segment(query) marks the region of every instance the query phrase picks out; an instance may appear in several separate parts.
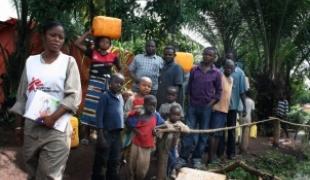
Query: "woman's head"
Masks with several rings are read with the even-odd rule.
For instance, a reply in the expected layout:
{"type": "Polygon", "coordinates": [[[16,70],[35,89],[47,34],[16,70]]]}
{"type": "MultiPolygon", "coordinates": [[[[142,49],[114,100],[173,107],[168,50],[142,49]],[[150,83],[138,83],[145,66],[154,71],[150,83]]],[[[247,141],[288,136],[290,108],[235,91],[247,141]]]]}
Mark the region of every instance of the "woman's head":
{"type": "Polygon", "coordinates": [[[98,49],[104,50],[108,50],[110,48],[111,44],[111,39],[107,37],[102,36],[100,37],[96,37],[95,40],[95,47],[98,49]]]}
{"type": "Polygon", "coordinates": [[[62,47],[64,43],[65,39],[65,33],[62,24],[56,21],[51,21],[44,23],[42,26],[42,37],[45,50],[48,51],[59,52],[62,47]]]}

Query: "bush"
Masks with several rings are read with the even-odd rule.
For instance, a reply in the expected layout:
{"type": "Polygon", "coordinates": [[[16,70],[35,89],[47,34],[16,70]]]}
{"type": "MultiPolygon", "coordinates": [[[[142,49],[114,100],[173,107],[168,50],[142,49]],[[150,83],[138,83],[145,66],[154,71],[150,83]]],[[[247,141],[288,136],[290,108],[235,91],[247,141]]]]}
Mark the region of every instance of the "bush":
{"type": "Polygon", "coordinates": [[[294,105],[293,107],[292,105],[290,112],[288,114],[288,119],[290,122],[302,124],[310,124],[310,113],[308,113],[302,110],[304,109],[299,105],[294,105]]]}

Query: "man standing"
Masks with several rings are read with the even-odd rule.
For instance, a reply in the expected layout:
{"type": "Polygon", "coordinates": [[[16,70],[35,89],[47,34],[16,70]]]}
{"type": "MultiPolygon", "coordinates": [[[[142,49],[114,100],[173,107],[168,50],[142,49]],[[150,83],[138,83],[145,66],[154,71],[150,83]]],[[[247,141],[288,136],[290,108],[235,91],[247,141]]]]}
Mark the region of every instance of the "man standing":
{"type": "Polygon", "coordinates": [[[133,80],[134,80],[133,91],[137,92],[137,85],[139,81],[140,78],[144,76],[149,77],[152,81],[152,87],[151,94],[156,96],[158,88],[158,80],[160,72],[163,66],[163,62],[162,58],[156,55],[156,43],[152,40],[148,40],[145,46],[145,54],[140,54],[136,55],[129,67],[130,74],[133,80]]]}
{"type": "Polygon", "coordinates": [[[161,104],[165,103],[165,100],[167,95],[167,91],[168,87],[173,86],[177,88],[178,88],[177,102],[182,105],[183,103],[183,87],[182,87],[184,79],[184,74],[182,68],[174,62],[174,59],[176,55],[175,52],[175,48],[172,46],[166,46],[164,49],[164,57],[163,55],[164,60],[164,64],[163,68],[160,72],[160,73],[157,97],[158,105],[159,108],[161,104]]]}
{"type": "MultiPolygon", "coordinates": [[[[212,47],[208,47],[203,50],[203,60],[197,67],[193,68],[190,74],[189,82],[188,86],[189,104],[188,112],[186,119],[186,123],[190,128],[195,129],[208,129],[209,127],[211,113],[212,107],[220,98],[222,91],[222,84],[221,80],[222,76],[220,70],[215,67],[214,63],[216,56],[216,49],[212,47]]],[[[180,155],[180,157],[177,161],[176,169],[180,168],[185,165],[191,154],[192,164],[194,168],[202,168],[202,154],[204,153],[205,147],[207,144],[207,135],[203,134],[197,135],[185,135],[182,140],[182,145],[180,155]]]]}

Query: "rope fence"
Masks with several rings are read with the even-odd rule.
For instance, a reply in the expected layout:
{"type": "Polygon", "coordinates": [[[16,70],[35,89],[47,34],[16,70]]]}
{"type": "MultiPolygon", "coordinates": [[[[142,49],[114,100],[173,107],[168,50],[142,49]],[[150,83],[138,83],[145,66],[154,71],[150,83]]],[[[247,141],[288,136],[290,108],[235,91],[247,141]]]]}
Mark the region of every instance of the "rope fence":
{"type": "Polygon", "coordinates": [[[303,127],[310,128],[310,125],[304,124],[293,123],[291,122],[280,119],[278,119],[280,122],[285,123],[290,125],[303,127]]]}
{"type": "MultiPolygon", "coordinates": [[[[273,139],[274,137],[273,144],[276,148],[277,147],[279,146],[279,142],[281,130],[281,123],[283,123],[287,124],[304,128],[310,128],[310,125],[294,123],[275,117],[268,117],[270,118],[259,121],[248,123],[243,124],[235,126],[222,128],[212,129],[190,129],[184,130],[180,128],[179,129],[177,125],[175,126],[169,126],[161,125],[156,127],[156,132],[161,133],[175,133],[196,134],[200,134],[198,133],[205,134],[212,133],[222,131],[230,130],[243,127],[247,127],[258,124],[262,124],[268,122],[273,122],[274,130],[273,139]]],[[[252,174],[256,175],[258,177],[262,177],[262,179],[280,179],[280,178],[274,175],[261,171],[260,171],[256,168],[251,167],[245,164],[245,163],[241,161],[237,161],[232,164],[231,164],[226,167],[219,169],[214,170],[210,170],[208,171],[219,173],[226,173],[232,171],[238,167],[240,167],[249,172],[252,174]]]]}
{"type": "Polygon", "coordinates": [[[238,128],[251,126],[253,125],[260,124],[272,121],[275,123],[273,123],[274,129],[274,144],[276,147],[279,143],[280,136],[281,132],[281,123],[290,124],[288,125],[296,126],[308,129],[309,127],[310,129],[310,125],[304,124],[293,123],[276,117],[268,117],[270,118],[259,121],[248,123],[243,124],[229,127],[213,129],[188,129],[186,130],[178,128],[178,126],[172,126],[164,128],[165,126],[166,125],[157,126],[156,128],[156,132],[159,133],[175,133],[194,134],[207,134],[222,131],[230,130],[238,128]]]}
{"type": "Polygon", "coordinates": [[[179,133],[179,132],[183,133],[187,133],[191,134],[191,133],[195,134],[202,133],[212,133],[222,131],[234,129],[241,127],[247,126],[251,126],[257,124],[259,124],[275,120],[276,120],[279,118],[271,117],[270,118],[259,121],[254,122],[250,123],[246,123],[241,125],[234,126],[222,128],[212,129],[191,129],[188,131],[184,131],[173,128],[159,129],[163,126],[157,126],[157,132],[168,133],[179,133]]]}

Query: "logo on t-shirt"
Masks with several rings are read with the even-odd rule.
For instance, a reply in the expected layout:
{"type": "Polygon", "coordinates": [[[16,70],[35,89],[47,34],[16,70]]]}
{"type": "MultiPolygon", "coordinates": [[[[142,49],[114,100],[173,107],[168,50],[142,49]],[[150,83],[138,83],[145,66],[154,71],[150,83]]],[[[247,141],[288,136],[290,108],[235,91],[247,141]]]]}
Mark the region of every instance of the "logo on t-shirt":
{"type": "Polygon", "coordinates": [[[29,83],[28,87],[28,91],[29,93],[33,91],[35,92],[36,90],[40,90],[47,93],[50,92],[57,93],[61,91],[57,89],[52,89],[52,88],[45,85],[43,83],[39,78],[32,77],[32,81],[29,83]]]}
{"type": "Polygon", "coordinates": [[[42,81],[38,78],[32,77],[32,81],[30,82],[28,86],[28,90],[29,92],[34,91],[37,89],[40,89],[38,88],[43,87],[43,85],[42,81]]]}

